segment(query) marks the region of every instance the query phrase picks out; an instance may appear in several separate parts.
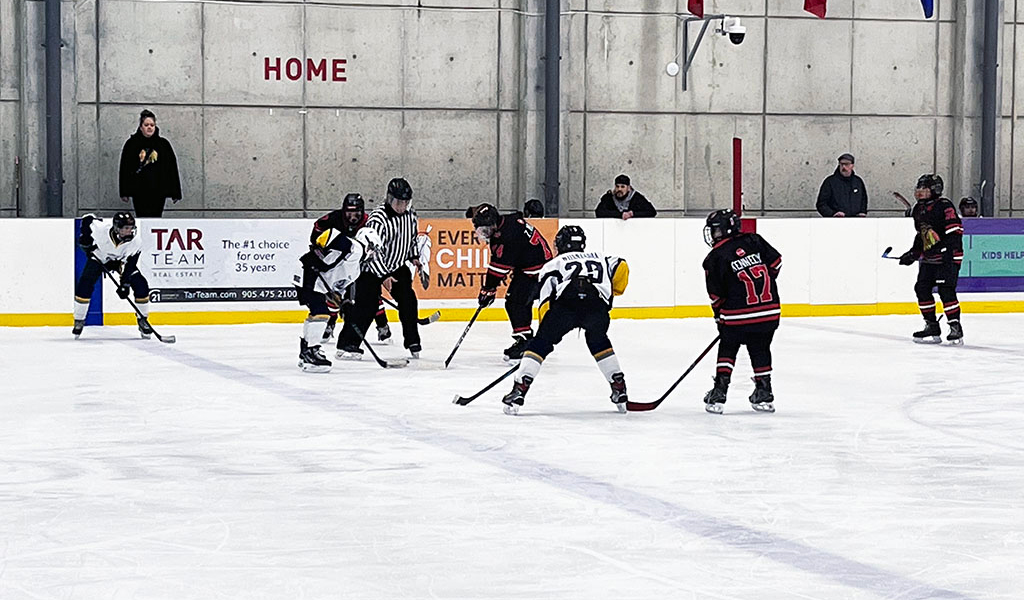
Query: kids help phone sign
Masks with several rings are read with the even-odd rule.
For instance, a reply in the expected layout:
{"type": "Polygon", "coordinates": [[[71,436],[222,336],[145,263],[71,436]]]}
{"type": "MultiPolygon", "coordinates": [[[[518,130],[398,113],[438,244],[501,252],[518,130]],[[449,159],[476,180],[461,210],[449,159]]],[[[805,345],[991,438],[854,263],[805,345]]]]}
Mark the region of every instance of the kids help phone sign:
{"type": "Polygon", "coordinates": [[[299,268],[298,258],[307,251],[311,221],[274,219],[243,220],[225,219],[147,219],[138,223],[144,249],[139,262],[150,281],[152,302],[165,303],[188,302],[213,302],[294,301],[297,297],[295,288],[291,285],[293,273],[299,268]]]}

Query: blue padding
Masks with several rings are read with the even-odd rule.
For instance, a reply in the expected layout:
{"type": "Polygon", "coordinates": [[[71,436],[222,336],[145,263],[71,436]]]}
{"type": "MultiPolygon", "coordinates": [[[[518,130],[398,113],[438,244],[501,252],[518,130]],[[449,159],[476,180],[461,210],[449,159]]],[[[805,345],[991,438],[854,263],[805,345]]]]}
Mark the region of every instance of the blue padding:
{"type": "MultiPolygon", "coordinates": [[[[85,320],[85,325],[103,325],[103,312],[102,291],[103,277],[101,277],[98,283],[94,288],[91,297],[90,307],[85,320]]],[[[75,221],[73,242],[75,255],[75,271],[73,284],[77,282],[88,259],[85,253],[78,245],[77,241],[80,235],[81,224],[81,220],[76,217],[75,221]]]]}

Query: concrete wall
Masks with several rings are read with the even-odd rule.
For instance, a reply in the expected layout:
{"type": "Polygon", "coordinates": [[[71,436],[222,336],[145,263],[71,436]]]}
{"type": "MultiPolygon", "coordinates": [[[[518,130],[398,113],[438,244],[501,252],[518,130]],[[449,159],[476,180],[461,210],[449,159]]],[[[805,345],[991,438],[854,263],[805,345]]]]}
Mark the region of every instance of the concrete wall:
{"type": "MultiPolygon", "coordinates": [[[[117,209],[117,162],[122,143],[135,130],[139,109],[149,107],[178,155],[185,198],[167,216],[309,216],[336,206],[347,190],[379,199],[389,177],[402,174],[415,186],[417,208],[426,215],[457,215],[467,204],[489,200],[506,209],[543,195],[543,2],[539,0],[346,0],[231,3],[161,0],[70,0],[63,2],[65,134],[65,214],[117,209]],[[331,72],[289,81],[286,64],[289,58],[346,59],[346,82],[331,81],[331,72]],[[266,59],[281,58],[280,78],[266,79],[266,59]]],[[[949,197],[979,193],[981,0],[937,1],[937,18],[925,21],[917,1],[831,0],[826,21],[809,16],[799,0],[706,0],[706,10],[741,15],[749,33],[741,47],[709,32],[695,57],[687,92],[663,71],[679,50],[685,0],[563,0],[561,192],[564,216],[588,216],[617,173],[626,172],[666,215],[700,215],[731,203],[731,137],[744,139],[744,200],[748,211],[787,215],[810,214],[820,180],[832,171],[840,152],[858,155],[857,171],[867,180],[873,214],[899,214],[889,190],[909,191],[919,174],[936,170],[946,178],[949,197]]],[[[46,180],[42,1],[0,0],[0,216],[43,215],[46,180]],[[14,157],[20,160],[20,201],[16,200],[14,157]]],[[[1005,216],[1023,213],[1024,161],[1024,135],[1014,124],[1024,102],[1013,75],[1023,67],[1024,0],[1004,0],[1003,95],[997,204],[1005,216]]],[[[690,24],[691,44],[700,24],[690,24]]]]}

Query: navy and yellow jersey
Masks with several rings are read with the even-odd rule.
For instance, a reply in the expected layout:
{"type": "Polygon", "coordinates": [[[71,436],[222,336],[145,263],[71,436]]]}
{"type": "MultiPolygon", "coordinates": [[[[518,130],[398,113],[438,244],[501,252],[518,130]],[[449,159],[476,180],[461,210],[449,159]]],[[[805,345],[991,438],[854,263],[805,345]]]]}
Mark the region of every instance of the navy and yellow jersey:
{"type": "Polygon", "coordinates": [[[539,312],[541,320],[553,301],[575,293],[580,283],[588,282],[610,310],[614,297],[622,294],[628,285],[629,267],[624,259],[595,252],[583,252],[562,253],[545,263],[540,271],[539,312]]]}
{"type": "Polygon", "coordinates": [[[963,229],[962,222],[953,203],[944,197],[939,199],[916,203],[911,212],[917,233],[911,251],[913,255],[924,263],[937,264],[950,261],[958,265],[963,261],[963,229]]]}
{"type": "Polygon", "coordinates": [[[719,241],[713,246],[703,263],[707,289],[715,316],[723,326],[734,326],[768,324],[777,324],[781,310],[776,280],[781,269],[782,255],[757,233],[749,233],[729,237],[719,241]]]}
{"type": "Polygon", "coordinates": [[[327,229],[310,246],[310,250],[299,259],[300,266],[293,278],[293,284],[297,287],[305,287],[314,291],[325,294],[332,291],[341,294],[358,278],[361,272],[361,263],[364,253],[363,245],[344,235],[342,231],[334,229],[327,229]]]}
{"type": "Polygon", "coordinates": [[[331,229],[339,230],[349,237],[354,237],[357,230],[366,225],[369,215],[364,212],[363,216],[357,224],[350,226],[345,219],[343,209],[337,209],[322,216],[315,221],[310,237],[310,243],[314,244],[319,236],[331,229]]]}
{"type": "Polygon", "coordinates": [[[544,265],[552,256],[550,246],[541,233],[516,213],[503,215],[489,241],[490,253],[489,263],[483,288],[494,289],[515,270],[519,270],[528,275],[537,276],[544,265]]]}

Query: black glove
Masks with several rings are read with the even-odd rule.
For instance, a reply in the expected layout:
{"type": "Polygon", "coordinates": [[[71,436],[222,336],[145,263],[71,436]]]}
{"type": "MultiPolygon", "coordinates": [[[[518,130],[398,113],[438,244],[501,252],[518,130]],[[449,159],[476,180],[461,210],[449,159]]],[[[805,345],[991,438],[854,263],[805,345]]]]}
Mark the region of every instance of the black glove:
{"type": "Polygon", "coordinates": [[[488,288],[482,288],[479,293],[478,298],[479,307],[483,308],[488,306],[494,302],[496,295],[496,289],[488,288]]]}
{"type": "Polygon", "coordinates": [[[98,249],[91,234],[89,233],[83,233],[78,240],[78,244],[86,254],[90,254],[94,251],[98,249]]]}
{"type": "Polygon", "coordinates": [[[126,300],[129,296],[130,290],[130,282],[123,278],[118,286],[116,292],[119,297],[126,300]]]}
{"type": "Polygon", "coordinates": [[[916,261],[916,257],[914,256],[912,251],[908,251],[900,256],[899,260],[899,264],[905,266],[913,265],[916,261]]]}
{"type": "Polygon", "coordinates": [[[325,262],[313,251],[310,251],[300,257],[300,261],[303,266],[314,271],[322,273],[329,270],[325,262]]]}

